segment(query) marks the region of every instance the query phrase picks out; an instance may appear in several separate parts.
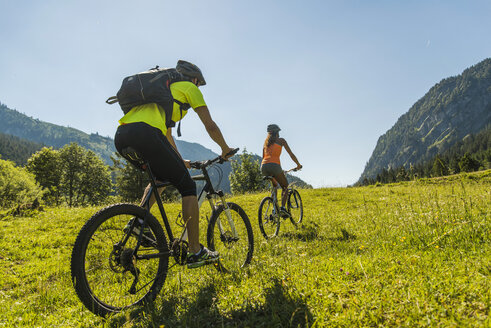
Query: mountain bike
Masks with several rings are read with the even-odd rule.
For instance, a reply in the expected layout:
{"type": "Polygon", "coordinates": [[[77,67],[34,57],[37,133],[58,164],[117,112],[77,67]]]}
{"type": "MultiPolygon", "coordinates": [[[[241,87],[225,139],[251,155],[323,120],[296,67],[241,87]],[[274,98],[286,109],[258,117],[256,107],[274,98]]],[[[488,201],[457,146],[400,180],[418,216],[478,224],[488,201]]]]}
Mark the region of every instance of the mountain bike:
{"type": "MultiPolygon", "coordinates": [[[[79,298],[86,307],[95,314],[102,316],[112,313],[119,312],[132,306],[142,305],[153,301],[163,286],[169,269],[169,259],[175,259],[171,267],[178,265],[186,265],[188,247],[185,224],[178,238],[175,238],[165,212],[158,188],[170,185],[170,183],[157,183],[148,163],[134,149],[126,148],[123,152],[124,157],[136,160],[147,173],[150,179],[151,189],[141,206],[123,203],[111,205],[94,214],[84,225],[76,238],[71,259],[71,274],[74,287],[79,298]],[[165,231],[157,219],[150,212],[148,206],[151,194],[155,196],[164,225],[165,231]],[[150,231],[154,238],[152,242],[144,239],[144,231],[150,231]],[[142,225],[138,228],[136,222],[142,225]]],[[[216,191],[212,184],[208,171],[210,165],[225,162],[220,156],[212,160],[191,162],[191,167],[199,170],[203,173],[192,178],[205,183],[199,195],[200,206],[206,198],[211,206],[212,212],[208,223],[206,236],[208,249],[219,251],[220,257],[213,264],[219,272],[226,272],[236,270],[250,263],[253,253],[253,232],[248,216],[239,205],[226,201],[223,191],[216,191]]],[[[238,148],[229,155],[236,154],[238,148]]]]}
{"type": "MultiPolygon", "coordinates": [[[[280,208],[278,204],[277,191],[277,183],[272,176],[265,176],[263,180],[269,180],[271,184],[271,196],[264,197],[260,204],[258,212],[258,218],[260,230],[263,235],[266,239],[269,239],[277,236],[280,229],[281,221],[288,218],[295,227],[303,221],[303,203],[299,192],[295,189],[293,184],[289,185],[288,190],[286,207],[287,213],[283,215],[280,212],[280,208]]],[[[297,169],[292,169],[283,172],[287,173],[293,171],[297,171],[297,169]]]]}

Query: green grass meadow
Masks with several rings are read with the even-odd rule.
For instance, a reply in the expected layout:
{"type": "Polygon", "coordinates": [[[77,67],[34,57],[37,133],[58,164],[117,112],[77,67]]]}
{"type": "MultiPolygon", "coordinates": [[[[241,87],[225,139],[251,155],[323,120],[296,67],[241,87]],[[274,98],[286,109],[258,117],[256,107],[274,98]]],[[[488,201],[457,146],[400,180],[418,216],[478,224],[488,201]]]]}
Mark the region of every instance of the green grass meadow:
{"type": "MultiPolygon", "coordinates": [[[[491,327],[490,310],[491,296],[491,171],[381,186],[300,190],[304,204],[304,223],[296,229],[285,220],[278,238],[266,241],[260,233],[257,222],[258,205],[266,193],[237,196],[228,199],[244,207],[254,229],[255,249],[252,264],[245,269],[228,274],[220,274],[212,265],[192,270],[177,266],[172,268],[162,290],[153,305],[134,309],[104,319],[94,315],[84,307],[75,294],[70,277],[70,255],[77,233],[88,218],[100,208],[47,208],[28,217],[4,217],[0,219],[0,327],[400,327],[491,327]]],[[[173,225],[180,204],[165,204],[173,225]]]]}

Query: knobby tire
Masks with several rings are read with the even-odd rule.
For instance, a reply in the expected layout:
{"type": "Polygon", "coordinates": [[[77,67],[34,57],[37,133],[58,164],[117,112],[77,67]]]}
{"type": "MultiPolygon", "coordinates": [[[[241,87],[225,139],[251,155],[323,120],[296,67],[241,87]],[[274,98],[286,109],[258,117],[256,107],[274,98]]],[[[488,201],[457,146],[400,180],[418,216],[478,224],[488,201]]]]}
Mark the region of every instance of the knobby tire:
{"type": "Polygon", "coordinates": [[[129,307],[141,305],[154,300],[164,284],[167,275],[169,251],[165,235],[160,224],[155,217],[142,208],[132,204],[116,204],[107,207],[94,214],[85,224],[77,236],[72,253],[71,262],[71,269],[72,281],[76,292],[81,301],[89,310],[98,315],[103,316],[121,311],[129,307]],[[137,237],[128,235],[122,230],[127,222],[134,217],[143,219],[147,215],[148,226],[158,242],[152,247],[139,246],[138,255],[153,254],[158,253],[162,255],[152,259],[144,259],[136,260],[132,255],[138,241],[137,237]],[[130,293],[130,285],[134,284],[137,280],[134,294],[130,293]],[[114,251],[115,247],[121,250],[119,258],[114,251]],[[119,246],[124,239],[127,239],[125,246],[119,246]],[[136,275],[139,279],[135,280],[136,275]]]}

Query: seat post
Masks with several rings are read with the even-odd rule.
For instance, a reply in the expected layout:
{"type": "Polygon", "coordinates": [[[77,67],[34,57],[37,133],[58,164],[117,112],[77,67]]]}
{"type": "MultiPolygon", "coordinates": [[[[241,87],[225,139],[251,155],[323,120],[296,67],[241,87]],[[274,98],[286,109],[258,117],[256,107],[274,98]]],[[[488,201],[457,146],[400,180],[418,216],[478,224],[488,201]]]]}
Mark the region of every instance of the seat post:
{"type": "MultiPolygon", "coordinates": [[[[163,204],[156,185],[156,180],[151,170],[149,163],[146,160],[144,164],[142,167],[147,173],[150,179],[152,189],[151,192],[153,191],[154,195],[160,211],[170,242],[172,242],[174,239],[171,228],[164,209],[163,204]]],[[[148,201],[150,198],[150,192],[148,196],[148,201]]],[[[150,213],[150,208],[148,208],[148,209],[150,213]]]]}

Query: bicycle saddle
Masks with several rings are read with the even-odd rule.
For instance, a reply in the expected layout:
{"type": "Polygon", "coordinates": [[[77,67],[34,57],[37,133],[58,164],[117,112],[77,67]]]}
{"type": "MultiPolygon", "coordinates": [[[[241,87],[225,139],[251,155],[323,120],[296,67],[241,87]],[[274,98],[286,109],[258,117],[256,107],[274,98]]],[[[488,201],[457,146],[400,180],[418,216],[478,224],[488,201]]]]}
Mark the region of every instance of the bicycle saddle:
{"type": "Polygon", "coordinates": [[[145,164],[145,160],[142,155],[133,148],[131,147],[126,147],[122,149],[121,154],[123,157],[133,162],[134,162],[138,163],[140,167],[144,165],[145,164]]]}

